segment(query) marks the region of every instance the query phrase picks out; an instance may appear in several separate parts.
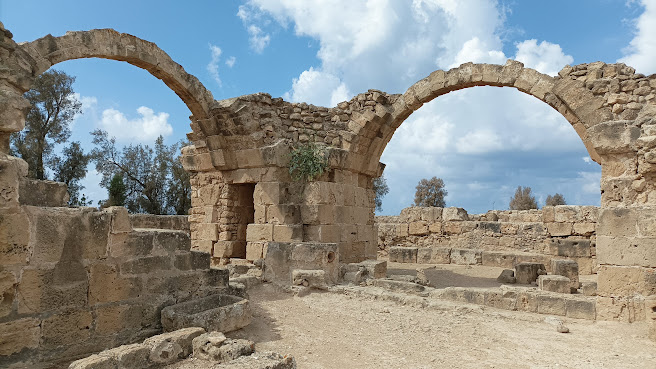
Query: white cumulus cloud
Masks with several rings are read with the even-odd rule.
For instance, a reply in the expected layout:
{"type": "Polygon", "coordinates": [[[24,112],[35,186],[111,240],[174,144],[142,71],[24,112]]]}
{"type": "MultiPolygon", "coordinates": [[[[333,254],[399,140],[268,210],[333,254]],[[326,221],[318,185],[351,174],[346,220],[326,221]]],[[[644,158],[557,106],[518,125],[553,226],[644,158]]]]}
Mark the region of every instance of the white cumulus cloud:
{"type": "Polygon", "coordinates": [[[340,102],[348,99],[350,94],[345,84],[337,77],[331,74],[311,68],[301,73],[299,77],[294,79],[292,85],[292,90],[285,94],[284,98],[293,102],[305,102],[309,101],[319,105],[328,106],[335,106],[340,102]]]}
{"type": "Polygon", "coordinates": [[[231,68],[235,65],[236,61],[236,57],[232,56],[225,61],[225,64],[230,68],[231,68]]]}
{"type": "Polygon", "coordinates": [[[216,81],[219,86],[222,86],[222,82],[219,75],[219,66],[218,66],[222,52],[221,48],[215,45],[209,44],[209,48],[211,53],[211,60],[207,66],[207,70],[211,77],[216,81]]]}
{"type": "Polygon", "coordinates": [[[152,143],[157,137],[161,135],[165,137],[171,135],[173,131],[172,127],[168,122],[169,114],[164,112],[156,113],[150,108],[142,106],[136,110],[140,117],[132,119],[127,118],[122,112],[111,108],[103,111],[99,124],[103,130],[107,131],[110,136],[116,137],[117,140],[126,142],[135,141],[146,143],[152,143]]]}
{"type": "Polygon", "coordinates": [[[656,73],[656,0],[641,0],[640,2],[644,8],[644,12],[634,21],[636,29],[635,34],[628,47],[623,50],[625,56],[618,61],[634,67],[639,73],[648,74],[656,73]]]}
{"type": "Polygon", "coordinates": [[[542,73],[554,76],[565,66],[573,62],[573,57],[564,53],[560,45],[551,43],[544,40],[538,44],[536,39],[532,39],[523,41],[517,44],[517,51],[515,59],[523,63],[528,68],[532,68],[542,73]]]}

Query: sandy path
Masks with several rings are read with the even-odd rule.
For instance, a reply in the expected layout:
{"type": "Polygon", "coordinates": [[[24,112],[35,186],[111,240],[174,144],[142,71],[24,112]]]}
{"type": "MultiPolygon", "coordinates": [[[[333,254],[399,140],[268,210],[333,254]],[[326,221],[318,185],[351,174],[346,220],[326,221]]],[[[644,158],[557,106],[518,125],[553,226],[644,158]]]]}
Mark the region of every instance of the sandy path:
{"type": "Polygon", "coordinates": [[[300,298],[282,292],[270,285],[261,285],[249,291],[256,318],[250,326],[228,336],[255,340],[257,349],[294,355],[300,368],[578,368],[633,368],[656,369],[656,343],[648,341],[646,324],[637,323],[631,324],[563,319],[572,332],[568,334],[557,333],[554,325],[546,322],[544,315],[498,310],[490,308],[439,301],[429,309],[343,294],[317,292],[300,298]]]}

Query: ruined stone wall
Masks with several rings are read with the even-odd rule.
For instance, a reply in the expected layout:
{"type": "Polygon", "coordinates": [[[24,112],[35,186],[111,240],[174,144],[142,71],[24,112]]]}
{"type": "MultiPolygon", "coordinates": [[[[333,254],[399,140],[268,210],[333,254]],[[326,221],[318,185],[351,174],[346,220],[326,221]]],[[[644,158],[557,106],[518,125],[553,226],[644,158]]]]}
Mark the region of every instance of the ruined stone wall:
{"type": "Polygon", "coordinates": [[[82,355],[123,344],[137,342],[147,337],[161,332],[160,311],[163,307],[195,297],[206,295],[227,287],[228,271],[211,269],[209,254],[190,251],[190,239],[187,231],[133,229],[125,208],[111,208],[101,211],[91,208],[74,208],[21,206],[1,213],[0,242],[0,368],[12,363],[47,362],[69,361],[82,355]]]}
{"type": "MultiPolygon", "coordinates": [[[[432,208],[412,207],[403,209],[400,216],[392,217],[377,217],[376,221],[378,229],[378,244],[380,255],[385,256],[390,246],[403,246],[420,248],[418,262],[461,262],[450,256],[455,250],[476,250],[479,254],[473,256],[473,264],[482,264],[482,251],[490,251],[487,256],[502,256],[496,251],[505,252],[507,262],[512,268],[512,259],[522,254],[530,255],[540,262],[555,257],[575,259],[579,264],[581,273],[589,274],[597,271],[596,254],[596,230],[599,208],[591,206],[550,206],[537,210],[515,211],[490,211],[484,214],[470,215],[462,208],[432,208]],[[427,250],[420,249],[433,249],[432,254],[427,250]]],[[[508,266],[502,263],[497,266],[508,266]]]]}

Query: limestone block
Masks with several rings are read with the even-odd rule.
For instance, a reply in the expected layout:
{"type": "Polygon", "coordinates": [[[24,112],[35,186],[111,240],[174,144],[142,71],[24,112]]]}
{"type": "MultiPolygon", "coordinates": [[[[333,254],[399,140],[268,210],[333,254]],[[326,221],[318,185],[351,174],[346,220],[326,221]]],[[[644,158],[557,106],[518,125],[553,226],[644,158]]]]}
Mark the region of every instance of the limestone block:
{"type": "Polygon", "coordinates": [[[563,205],[553,206],[555,222],[560,223],[571,223],[575,222],[579,220],[579,216],[580,208],[579,206],[563,205]]]}
{"type": "Polygon", "coordinates": [[[408,224],[402,223],[397,225],[396,224],[396,229],[395,236],[400,238],[407,237],[409,234],[409,229],[408,224]]]}
{"type": "Polygon", "coordinates": [[[140,257],[126,261],[120,264],[120,268],[121,274],[148,274],[171,269],[171,258],[168,256],[150,256],[140,257]]]}
{"type": "Polygon", "coordinates": [[[89,266],[89,305],[94,305],[98,303],[113,302],[138,297],[141,291],[141,283],[139,279],[135,278],[128,278],[120,276],[115,266],[110,264],[97,263],[89,266]]]}
{"type": "Polygon", "coordinates": [[[597,318],[599,320],[605,320],[627,322],[641,321],[645,319],[644,303],[644,299],[624,296],[613,296],[609,297],[603,296],[599,296],[596,298],[597,318]]]}
{"type": "Polygon", "coordinates": [[[352,242],[357,240],[357,226],[353,225],[346,227],[341,227],[337,225],[302,225],[302,239],[311,242],[339,242],[343,236],[348,238],[344,239],[352,242]],[[342,231],[346,231],[348,231],[348,235],[342,235],[342,231]]]}
{"type": "Polygon", "coordinates": [[[171,254],[176,252],[187,251],[191,249],[190,238],[188,233],[184,231],[172,230],[158,230],[154,235],[154,246],[155,250],[171,254]]]}
{"type": "Polygon", "coordinates": [[[594,282],[589,281],[585,282],[581,282],[581,293],[586,296],[596,296],[597,294],[597,282],[594,282]]]}
{"type": "Polygon", "coordinates": [[[484,292],[484,305],[496,308],[508,310],[516,310],[516,292],[507,290],[488,290],[484,292]]]}
{"type": "Polygon", "coordinates": [[[437,207],[422,207],[420,211],[420,220],[428,222],[428,223],[439,222],[442,220],[442,216],[443,208],[437,207]]]}
{"type": "Polygon", "coordinates": [[[425,286],[416,283],[404,281],[397,280],[383,279],[374,279],[371,284],[376,287],[380,287],[394,292],[411,293],[420,293],[425,290],[425,286]]]}
{"type": "Polygon", "coordinates": [[[573,224],[573,234],[577,235],[588,236],[589,236],[595,233],[596,229],[596,223],[586,223],[588,222],[582,223],[578,222],[573,224]]]}
{"type": "Polygon", "coordinates": [[[19,188],[19,200],[21,205],[26,205],[48,207],[64,207],[68,205],[69,197],[67,186],[64,183],[46,180],[38,180],[26,178],[21,178],[19,188]]]}
{"type": "Polygon", "coordinates": [[[366,260],[359,263],[360,266],[364,267],[367,272],[367,276],[374,278],[385,278],[387,274],[387,261],[381,260],[366,260]]]}
{"type": "Polygon", "coordinates": [[[561,239],[553,238],[548,240],[548,252],[552,255],[568,257],[591,257],[591,247],[589,239],[561,239]]]}
{"type": "Polygon", "coordinates": [[[196,237],[199,239],[205,240],[218,241],[218,224],[214,223],[199,223],[196,233],[196,237]]]}
{"type": "Polygon", "coordinates": [[[545,314],[561,316],[566,316],[567,312],[567,300],[558,295],[544,294],[538,294],[537,297],[537,301],[538,307],[537,312],[540,314],[545,314]]]}
{"type": "Polygon", "coordinates": [[[571,260],[566,260],[553,259],[551,262],[551,274],[567,277],[570,281],[570,287],[573,293],[579,288],[579,271],[578,262],[571,260]]]}
{"type": "Polygon", "coordinates": [[[450,262],[453,264],[467,265],[471,265],[482,264],[482,251],[473,249],[452,249],[450,255],[450,262]]]}
{"type": "Polygon", "coordinates": [[[179,360],[185,358],[191,354],[193,349],[192,340],[205,332],[204,328],[195,328],[185,328],[171,332],[158,335],[149,338],[144,341],[143,345],[150,347],[150,353],[149,358],[152,362],[160,364],[169,364],[179,360]]]}
{"type": "Polygon", "coordinates": [[[219,332],[209,332],[201,335],[193,339],[192,343],[193,349],[193,357],[203,360],[212,360],[216,358],[212,354],[213,350],[219,347],[227,339],[223,333],[219,332]]]}
{"type": "Polygon", "coordinates": [[[326,275],[326,283],[335,284],[339,278],[339,262],[341,258],[341,248],[338,253],[338,245],[334,243],[312,243],[306,242],[300,243],[288,243],[272,242],[268,244],[264,263],[265,265],[263,279],[269,281],[285,285],[289,285],[292,279],[291,272],[296,269],[311,270],[323,270],[326,275]]]}
{"type": "Polygon", "coordinates": [[[402,209],[400,215],[400,219],[399,219],[401,223],[408,223],[422,220],[422,208],[412,206],[414,207],[410,207],[402,209]]]}
{"type": "Polygon", "coordinates": [[[193,240],[191,241],[192,245],[192,250],[203,252],[207,253],[211,255],[215,241],[207,240],[193,240]]]}
{"type": "Polygon", "coordinates": [[[500,229],[502,234],[507,235],[516,235],[518,231],[518,225],[510,223],[501,223],[501,227],[500,229]]]}
{"type": "Polygon", "coordinates": [[[540,263],[520,262],[515,267],[515,276],[518,284],[530,284],[536,282],[539,275],[546,274],[546,269],[544,265],[540,263]]]}
{"type": "Polygon", "coordinates": [[[239,241],[217,241],[214,245],[212,256],[215,257],[227,258],[236,257],[244,257],[246,254],[246,243],[239,241]]]}
{"type": "Polygon", "coordinates": [[[414,222],[410,222],[408,228],[409,226],[408,231],[410,235],[425,235],[429,233],[427,221],[416,221],[414,222]]]}
{"type": "Polygon", "coordinates": [[[132,231],[132,226],[130,218],[126,208],[124,207],[113,206],[108,208],[104,209],[104,211],[111,214],[111,233],[126,233],[132,231]]]}
{"type": "Polygon", "coordinates": [[[63,264],[52,268],[48,268],[44,267],[43,269],[30,267],[23,269],[17,289],[18,303],[18,313],[23,314],[31,314],[54,310],[71,306],[85,306],[87,302],[87,275],[81,265],[74,271],[67,271],[68,265],[63,264]]]}
{"type": "Polygon", "coordinates": [[[300,207],[301,222],[304,224],[311,224],[315,225],[322,224],[333,224],[335,219],[334,218],[336,211],[335,207],[331,205],[304,205],[300,207]]]}
{"type": "Polygon", "coordinates": [[[451,248],[441,248],[423,247],[418,249],[417,256],[417,263],[428,264],[448,264],[451,262],[450,259],[451,248]]]}
{"type": "Polygon", "coordinates": [[[205,297],[195,299],[188,301],[167,306],[161,312],[161,321],[163,329],[169,332],[190,327],[201,327],[209,331],[231,332],[242,328],[250,324],[252,317],[249,301],[241,297],[220,293],[216,293],[205,297]]]}
{"type": "Polygon", "coordinates": [[[8,315],[12,312],[14,300],[16,292],[16,286],[18,282],[16,276],[13,272],[6,270],[0,270],[0,318],[8,315]]]}
{"type": "Polygon", "coordinates": [[[573,230],[573,224],[571,223],[547,223],[547,228],[549,233],[552,237],[567,236],[571,235],[573,230]]]}
{"type": "Polygon", "coordinates": [[[302,223],[301,212],[301,208],[297,205],[271,205],[267,207],[266,218],[267,216],[267,223],[276,224],[298,224],[302,223]]]}
{"type": "Polygon", "coordinates": [[[516,279],[514,275],[514,270],[508,269],[504,269],[499,276],[498,276],[496,280],[501,283],[512,284],[516,283],[516,279]]]}
{"type": "Polygon", "coordinates": [[[31,318],[13,320],[5,323],[0,323],[0,356],[8,356],[20,352],[25,349],[35,349],[38,347],[41,334],[40,320],[31,318]]]}
{"type": "Polygon", "coordinates": [[[555,207],[553,206],[544,206],[542,209],[542,218],[544,223],[552,223],[556,221],[555,218],[555,207]]]}
{"type": "Polygon", "coordinates": [[[630,237],[619,237],[597,236],[596,241],[596,251],[599,264],[604,264],[628,266],[656,267],[656,238],[630,237]]]}
{"type": "Polygon", "coordinates": [[[636,141],[640,135],[640,127],[633,125],[633,122],[625,121],[609,121],[594,125],[588,129],[588,135],[591,143],[592,141],[598,154],[603,154],[622,153],[636,150],[636,141]]]}
{"type": "Polygon", "coordinates": [[[389,253],[389,262],[410,263],[417,263],[417,258],[418,248],[414,247],[406,247],[397,246],[393,247],[390,247],[388,251],[389,253]]]}
{"type": "Polygon", "coordinates": [[[71,369],[115,369],[117,364],[115,359],[113,357],[96,355],[91,355],[91,356],[81,359],[75,361],[70,364],[68,368],[71,369]]]}
{"type": "Polygon", "coordinates": [[[70,310],[51,316],[43,320],[42,324],[41,333],[43,337],[43,346],[50,348],[58,347],[65,345],[75,344],[90,338],[90,333],[93,319],[90,311],[82,310],[70,310]]]}
{"type": "Polygon", "coordinates": [[[246,236],[246,240],[250,242],[265,241],[273,241],[273,224],[248,224],[246,236]]]}
{"type": "Polygon", "coordinates": [[[579,319],[596,320],[596,307],[597,305],[595,299],[590,299],[574,298],[572,297],[566,297],[566,316],[570,318],[579,319]]]}
{"type": "Polygon", "coordinates": [[[148,358],[150,353],[150,348],[142,344],[133,344],[129,345],[124,345],[111,349],[100,352],[98,356],[113,358],[115,361],[118,369],[144,368],[149,366],[148,358]]]}
{"type": "Polygon", "coordinates": [[[458,235],[462,233],[463,232],[462,227],[462,222],[458,221],[449,221],[443,223],[443,230],[444,234],[449,235],[458,235]]]}
{"type": "Polygon", "coordinates": [[[570,286],[571,282],[569,278],[564,276],[558,275],[539,275],[537,281],[539,290],[541,290],[566,294],[570,294],[570,286]]]}
{"type": "Polygon", "coordinates": [[[436,222],[432,223],[429,223],[428,228],[429,233],[440,234],[442,233],[442,223],[440,222],[436,222]]]}
{"type": "Polygon", "coordinates": [[[302,241],[303,239],[303,225],[274,225],[273,230],[273,241],[283,242],[302,241]]]}
{"type": "Polygon", "coordinates": [[[252,261],[257,260],[263,258],[263,251],[265,247],[266,242],[247,242],[246,249],[246,259],[252,261]]]}
{"type": "Polygon", "coordinates": [[[445,221],[461,221],[468,220],[468,215],[465,209],[454,207],[447,207],[449,208],[444,208],[442,214],[442,219],[445,221]]]}
{"type": "Polygon", "coordinates": [[[326,287],[326,278],[325,271],[321,270],[305,270],[297,269],[292,271],[292,284],[294,285],[307,287],[324,288],[326,287]]]}
{"type": "Polygon", "coordinates": [[[542,75],[534,69],[523,69],[519,75],[513,85],[519,90],[525,92],[529,92],[538,81],[542,75]]]}
{"type": "Polygon", "coordinates": [[[260,223],[258,224],[265,223],[267,218],[266,212],[267,208],[267,206],[265,205],[257,205],[257,203],[254,207],[254,223],[260,223]]]}
{"type": "Polygon", "coordinates": [[[636,294],[640,294],[647,296],[656,294],[656,271],[652,268],[603,265],[599,267],[598,276],[598,293],[603,296],[628,296],[636,294]]]}
{"type": "Polygon", "coordinates": [[[501,267],[502,268],[510,269],[514,267],[516,261],[516,257],[512,254],[507,252],[499,251],[482,251],[481,259],[482,265],[487,266],[501,267]]]}

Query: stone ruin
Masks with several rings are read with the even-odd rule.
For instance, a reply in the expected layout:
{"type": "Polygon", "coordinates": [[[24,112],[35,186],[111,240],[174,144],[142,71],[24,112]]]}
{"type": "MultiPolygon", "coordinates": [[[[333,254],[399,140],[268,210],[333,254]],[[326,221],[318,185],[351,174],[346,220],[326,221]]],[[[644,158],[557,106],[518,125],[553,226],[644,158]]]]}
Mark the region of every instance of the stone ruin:
{"type": "MultiPolygon", "coordinates": [[[[656,334],[656,75],[644,76],[625,64],[592,63],[565,67],[553,78],[510,60],[504,65],[466,63],[448,71],[437,70],[399,95],[370,90],[332,108],[287,102],[262,93],[215,101],[210,91],[153,43],[109,29],[73,32],[17,44],[9,31],[0,27],[0,364],[68,359],[125,343],[133,343],[160,332],[159,311],[165,306],[230,290],[227,271],[209,267],[269,259],[275,276],[309,284],[317,278],[331,281],[335,272],[353,279],[364,270],[380,276],[380,264],[366,262],[400,244],[420,246],[411,260],[437,260],[448,252],[449,260],[506,260],[528,252],[543,257],[575,257],[582,271],[598,274],[595,318],[628,321],[649,320],[656,334]],[[570,221],[570,208],[558,208],[526,213],[494,212],[471,218],[451,209],[417,218],[409,209],[397,220],[386,219],[376,226],[372,180],[382,173],[381,155],[395,131],[410,114],[432,99],[449,92],[476,86],[511,87],[537,98],[560,112],[573,126],[593,160],[602,166],[601,208],[575,210],[570,221]],[[183,165],[191,174],[192,202],[187,231],[156,229],[158,221],[144,219],[144,229],[134,226],[124,209],[63,208],[66,193],[56,183],[36,183],[26,179],[26,162],[9,155],[9,134],[23,130],[28,103],[23,97],[36,77],[57,63],[79,58],[102,58],[126,62],[148,71],[172,89],[190,109],[191,145],[183,149],[183,165]],[[331,168],[315,182],[303,184],[291,180],[287,166],[292,146],[312,141],[326,146],[331,168]],[[39,189],[53,195],[38,198],[39,189]],[[573,237],[582,239],[577,245],[568,243],[573,237]]],[[[496,306],[532,301],[518,292],[473,293],[454,289],[444,293],[462,301],[478,300],[496,306]]]]}

